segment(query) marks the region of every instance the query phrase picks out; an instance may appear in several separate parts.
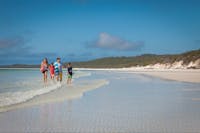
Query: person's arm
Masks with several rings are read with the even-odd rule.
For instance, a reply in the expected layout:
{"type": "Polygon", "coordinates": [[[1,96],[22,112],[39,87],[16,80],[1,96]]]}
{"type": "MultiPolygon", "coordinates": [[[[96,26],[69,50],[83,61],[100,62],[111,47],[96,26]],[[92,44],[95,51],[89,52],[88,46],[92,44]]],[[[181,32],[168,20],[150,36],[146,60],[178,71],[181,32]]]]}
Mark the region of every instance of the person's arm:
{"type": "Polygon", "coordinates": [[[61,63],[60,66],[61,64],[60,69],[62,73],[63,71],[62,68],[63,70],[63,65],[61,63]]]}
{"type": "Polygon", "coordinates": [[[67,72],[69,75],[69,68],[67,66],[67,72]]]}
{"type": "Polygon", "coordinates": [[[43,69],[43,62],[42,62],[40,67],[40,71],[44,70],[43,69]]]}

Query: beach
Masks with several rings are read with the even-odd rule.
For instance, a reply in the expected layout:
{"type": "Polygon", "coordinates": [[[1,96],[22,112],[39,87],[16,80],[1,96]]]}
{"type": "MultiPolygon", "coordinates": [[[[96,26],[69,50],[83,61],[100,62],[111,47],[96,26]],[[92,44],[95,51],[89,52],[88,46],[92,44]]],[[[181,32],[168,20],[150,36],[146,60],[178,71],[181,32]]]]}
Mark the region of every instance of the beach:
{"type": "Polygon", "coordinates": [[[169,80],[172,80],[184,82],[196,83],[200,83],[200,69],[145,69],[142,67],[134,67],[132,68],[121,68],[99,69],[94,69],[90,68],[78,69],[81,70],[87,70],[94,71],[92,70],[99,71],[114,71],[130,73],[141,74],[156,77],[169,80]]]}
{"type": "Polygon", "coordinates": [[[145,74],[146,75],[153,76],[169,80],[181,81],[183,82],[200,83],[200,69],[162,69],[158,70],[156,69],[150,70],[147,69],[143,70],[139,70],[133,71],[135,70],[129,70],[134,72],[133,73],[145,74]]]}
{"type": "Polygon", "coordinates": [[[200,133],[200,0],[0,0],[0,133],[200,133]]]}
{"type": "MultiPolygon", "coordinates": [[[[114,133],[123,132],[155,132],[172,133],[170,132],[181,133],[187,132],[194,133],[198,133],[200,129],[199,125],[200,121],[200,93],[199,70],[140,70],[129,68],[124,69],[81,69],[75,70],[75,77],[72,85],[68,85],[64,82],[60,84],[50,83],[56,87],[54,88],[47,88],[46,92],[38,93],[35,95],[17,103],[7,102],[8,106],[3,106],[3,100],[1,100],[0,115],[0,132],[67,132],[100,133],[106,133],[110,132],[114,133]]],[[[22,96],[30,91],[33,92],[37,92],[41,89],[33,89],[39,86],[39,73],[32,77],[27,78],[27,70],[18,70],[27,80],[17,86],[24,88],[17,92],[22,96]],[[30,85],[34,87],[27,92],[26,92],[25,88],[30,85]],[[38,80],[37,85],[33,85],[32,80],[38,80]]],[[[8,86],[1,81],[1,83],[5,88],[0,90],[1,94],[7,94],[13,92],[11,97],[8,95],[10,99],[15,99],[12,87],[8,86]],[[6,86],[9,91],[5,90],[6,86]]],[[[33,76],[38,70],[28,70],[33,76]]],[[[7,75],[11,71],[4,71],[0,73],[7,75]]],[[[15,83],[15,78],[11,81],[15,83]]],[[[15,72],[19,74],[17,69],[15,72]]],[[[17,82],[21,81],[21,77],[17,82]]]]}

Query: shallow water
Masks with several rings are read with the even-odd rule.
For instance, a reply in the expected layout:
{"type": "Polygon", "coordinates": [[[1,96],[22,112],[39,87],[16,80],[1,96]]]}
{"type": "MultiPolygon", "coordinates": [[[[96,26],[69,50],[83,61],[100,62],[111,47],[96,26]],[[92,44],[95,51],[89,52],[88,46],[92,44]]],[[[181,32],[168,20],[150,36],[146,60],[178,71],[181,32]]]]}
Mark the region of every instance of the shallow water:
{"type": "Polygon", "coordinates": [[[67,100],[57,103],[52,103],[21,109],[0,113],[0,132],[52,132],[85,132],[95,133],[103,132],[108,133],[128,132],[155,132],[182,133],[186,132],[192,133],[196,133],[200,132],[200,100],[193,100],[200,98],[200,84],[196,84],[172,81],[164,80],[157,78],[150,77],[142,75],[113,72],[99,71],[93,71],[89,77],[85,77],[81,80],[100,79],[105,78],[109,81],[109,85],[104,86],[98,89],[85,93],[81,99],[67,100]]]}
{"type": "MultiPolygon", "coordinates": [[[[18,104],[29,100],[35,97],[52,91],[58,89],[63,86],[63,83],[57,82],[55,81],[57,80],[51,80],[48,72],[48,83],[45,85],[43,82],[43,76],[41,72],[37,69],[0,69],[0,74],[2,78],[0,78],[0,108],[5,106],[9,106],[14,104],[18,104]]],[[[75,71],[74,74],[73,79],[77,79],[81,77],[88,76],[90,76],[90,73],[88,72],[75,71]]],[[[63,81],[66,82],[66,71],[64,71],[63,74],[63,81]]]]}

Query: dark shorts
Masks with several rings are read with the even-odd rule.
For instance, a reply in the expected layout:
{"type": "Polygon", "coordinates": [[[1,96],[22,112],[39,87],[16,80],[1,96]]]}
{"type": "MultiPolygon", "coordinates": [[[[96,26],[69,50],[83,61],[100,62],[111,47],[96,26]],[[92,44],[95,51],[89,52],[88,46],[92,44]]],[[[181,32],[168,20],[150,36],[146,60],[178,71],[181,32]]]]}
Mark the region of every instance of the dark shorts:
{"type": "Polygon", "coordinates": [[[49,70],[45,70],[41,72],[43,73],[43,74],[49,70]]]}

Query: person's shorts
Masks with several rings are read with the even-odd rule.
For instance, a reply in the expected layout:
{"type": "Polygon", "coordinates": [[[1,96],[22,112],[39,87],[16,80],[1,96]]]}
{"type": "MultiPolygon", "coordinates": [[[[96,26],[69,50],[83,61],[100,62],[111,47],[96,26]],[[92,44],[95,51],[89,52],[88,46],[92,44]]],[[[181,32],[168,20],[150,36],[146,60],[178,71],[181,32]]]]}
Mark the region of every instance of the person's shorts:
{"type": "Polygon", "coordinates": [[[72,75],[68,74],[68,78],[71,79],[72,77],[72,75]]]}
{"type": "Polygon", "coordinates": [[[41,72],[43,73],[43,74],[49,70],[45,70],[41,72]]]}
{"type": "Polygon", "coordinates": [[[57,71],[56,70],[54,74],[57,76],[59,75],[59,72],[57,71]]]}

